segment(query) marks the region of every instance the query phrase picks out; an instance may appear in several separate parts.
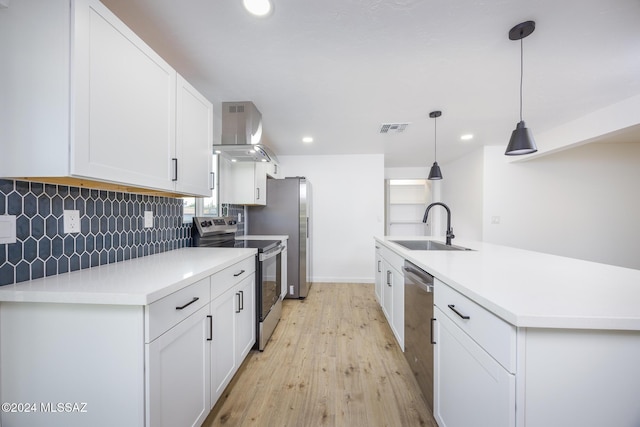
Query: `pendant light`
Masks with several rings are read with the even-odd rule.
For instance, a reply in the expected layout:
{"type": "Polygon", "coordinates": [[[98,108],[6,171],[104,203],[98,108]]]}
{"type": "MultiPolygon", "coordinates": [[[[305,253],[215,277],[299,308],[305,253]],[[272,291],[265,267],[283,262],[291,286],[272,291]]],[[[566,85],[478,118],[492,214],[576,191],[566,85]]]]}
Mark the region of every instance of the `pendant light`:
{"type": "Polygon", "coordinates": [[[521,44],[520,48],[521,52],[520,69],[520,121],[512,133],[505,155],[520,155],[534,153],[537,149],[534,139],[530,131],[526,126],[522,118],[522,99],[523,77],[523,39],[532,33],[535,29],[535,21],[526,21],[514,26],[509,32],[509,40],[520,40],[521,44]]]}
{"type": "Polygon", "coordinates": [[[430,170],[428,178],[430,180],[442,180],[442,174],[439,166],[437,162],[437,118],[442,115],[442,111],[434,111],[429,114],[429,117],[434,119],[434,162],[430,170]]]}

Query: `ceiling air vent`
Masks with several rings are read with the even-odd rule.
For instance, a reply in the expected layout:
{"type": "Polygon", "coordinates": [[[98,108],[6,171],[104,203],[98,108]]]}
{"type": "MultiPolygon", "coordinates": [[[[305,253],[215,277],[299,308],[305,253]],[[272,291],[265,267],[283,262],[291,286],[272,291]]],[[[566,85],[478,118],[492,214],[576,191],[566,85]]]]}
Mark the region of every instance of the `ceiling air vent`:
{"type": "Polygon", "coordinates": [[[383,134],[394,133],[402,133],[406,129],[409,124],[410,123],[385,123],[387,124],[382,124],[380,128],[379,133],[383,134]]]}

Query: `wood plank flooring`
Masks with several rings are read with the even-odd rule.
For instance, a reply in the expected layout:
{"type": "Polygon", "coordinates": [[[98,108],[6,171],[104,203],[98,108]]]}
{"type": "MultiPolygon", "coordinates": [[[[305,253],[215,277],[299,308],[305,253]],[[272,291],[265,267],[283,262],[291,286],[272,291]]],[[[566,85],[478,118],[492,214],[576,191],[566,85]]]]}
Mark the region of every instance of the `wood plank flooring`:
{"type": "Polygon", "coordinates": [[[245,362],[204,423],[204,427],[231,426],[315,426],[381,427],[416,426],[437,427],[406,361],[376,301],[372,284],[314,283],[306,300],[284,300],[282,318],[264,352],[252,350],[245,362]]]}

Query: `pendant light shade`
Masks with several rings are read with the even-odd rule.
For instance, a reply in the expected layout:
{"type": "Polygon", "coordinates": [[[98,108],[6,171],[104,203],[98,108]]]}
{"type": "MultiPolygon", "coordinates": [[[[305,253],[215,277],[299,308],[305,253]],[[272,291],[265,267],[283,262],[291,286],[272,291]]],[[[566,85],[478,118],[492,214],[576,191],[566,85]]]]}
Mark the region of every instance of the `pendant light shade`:
{"type": "Polygon", "coordinates": [[[442,180],[442,174],[439,166],[437,162],[437,118],[442,115],[442,111],[434,111],[429,114],[429,117],[434,119],[434,162],[430,170],[428,178],[430,180],[442,180]]]}
{"type": "Polygon", "coordinates": [[[439,166],[437,162],[434,162],[430,170],[430,172],[428,178],[430,180],[438,180],[442,179],[442,174],[439,166]]]}
{"type": "Polygon", "coordinates": [[[520,79],[520,121],[512,133],[505,155],[520,155],[533,153],[537,151],[535,141],[530,130],[526,127],[522,117],[523,59],[523,39],[532,33],[535,29],[535,21],[527,21],[514,26],[509,32],[509,40],[520,40],[521,44],[520,79]]]}

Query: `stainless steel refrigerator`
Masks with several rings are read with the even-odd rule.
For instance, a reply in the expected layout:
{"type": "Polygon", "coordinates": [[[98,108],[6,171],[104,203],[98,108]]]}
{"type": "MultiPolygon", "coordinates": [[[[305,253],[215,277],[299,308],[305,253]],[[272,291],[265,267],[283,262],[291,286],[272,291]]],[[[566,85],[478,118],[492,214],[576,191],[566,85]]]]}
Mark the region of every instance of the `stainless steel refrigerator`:
{"type": "Polygon", "coordinates": [[[267,179],[266,206],[249,206],[247,213],[247,235],[288,235],[287,260],[287,298],[305,298],[308,294],[310,286],[310,239],[309,228],[311,187],[305,177],[289,177],[282,179],[267,179]]]}

